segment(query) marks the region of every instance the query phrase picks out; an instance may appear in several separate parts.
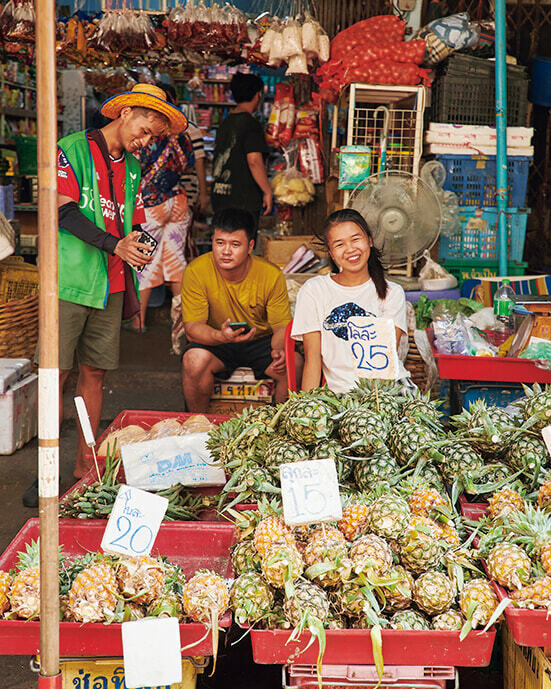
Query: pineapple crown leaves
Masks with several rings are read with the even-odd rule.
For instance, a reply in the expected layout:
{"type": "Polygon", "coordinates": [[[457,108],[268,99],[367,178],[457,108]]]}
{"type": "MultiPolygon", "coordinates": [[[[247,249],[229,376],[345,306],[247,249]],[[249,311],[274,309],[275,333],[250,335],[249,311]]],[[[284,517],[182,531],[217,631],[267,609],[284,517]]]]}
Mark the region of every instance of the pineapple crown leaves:
{"type": "Polygon", "coordinates": [[[510,513],[504,518],[501,530],[507,535],[508,539],[515,543],[524,545],[529,553],[537,553],[543,545],[551,541],[551,515],[547,512],[528,503],[527,504],[524,512],[517,511],[510,513]]]}

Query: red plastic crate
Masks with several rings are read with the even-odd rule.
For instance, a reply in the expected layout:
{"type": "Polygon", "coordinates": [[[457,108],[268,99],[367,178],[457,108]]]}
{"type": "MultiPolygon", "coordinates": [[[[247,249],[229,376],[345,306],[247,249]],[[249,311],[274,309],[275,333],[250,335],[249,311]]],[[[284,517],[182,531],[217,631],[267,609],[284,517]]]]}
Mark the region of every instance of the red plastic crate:
{"type": "MultiPolygon", "coordinates": [[[[96,448],[99,449],[100,445],[110,432],[121,428],[128,425],[137,425],[145,429],[150,428],[159,421],[170,418],[175,418],[182,423],[185,419],[197,415],[193,413],[183,412],[153,411],[143,410],[122,410],[116,417],[96,442],[96,448]]],[[[228,420],[231,415],[219,414],[205,414],[206,418],[214,424],[218,425],[228,420]]],[[[91,458],[93,454],[90,452],[86,454],[91,458]]]]}
{"type": "MultiPolygon", "coordinates": [[[[516,608],[509,604],[504,613],[506,623],[516,644],[521,646],[540,647],[551,646],[551,617],[546,609],[526,609],[516,608]]],[[[496,591],[500,601],[508,597],[506,590],[494,581],[491,582],[496,591]]]]}
{"type": "Polygon", "coordinates": [[[459,502],[461,514],[468,519],[476,522],[486,515],[488,508],[488,502],[469,502],[467,498],[463,493],[459,497],[459,502]]]}
{"type": "MultiPolygon", "coordinates": [[[[234,529],[232,524],[184,522],[162,524],[152,551],[152,555],[163,555],[181,566],[187,578],[202,568],[209,568],[226,578],[231,578],[233,574],[229,550],[234,541],[234,529]]],[[[104,656],[123,656],[121,624],[104,625],[100,623],[84,624],[73,622],[60,622],[60,656],[65,657],[104,656]]],[[[74,520],[59,519],[59,541],[66,556],[82,555],[88,551],[99,551],[106,522],[92,521],[82,522],[74,520]]],[[[34,655],[40,652],[40,621],[0,620],[0,655],[34,655]]],[[[39,521],[37,517],[27,521],[0,558],[0,570],[8,570],[16,566],[18,552],[24,550],[27,543],[39,536],[39,521]]],[[[205,625],[198,623],[180,624],[181,647],[199,641],[205,634],[205,625]]],[[[189,650],[189,654],[196,656],[213,655],[210,634],[205,639],[189,650]]],[[[220,620],[220,626],[227,628],[231,626],[232,616],[229,611],[220,620]]]]}
{"type": "Polygon", "coordinates": [[[535,362],[527,359],[515,358],[481,357],[462,355],[440,354],[434,346],[434,336],[432,328],[427,328],[428,336],[432,351],[438,366],[440,379],[448,379],[529,383],[551,383],[551,370],[538,367],[535,362]]]}
{"type": "MultiPolygon", "coordinates": [[[[356,665],[322,665],[322,686],[332,687],[347,686],[359,689],[378,686],[382,689],[395,686],[406,687],[410,686],[445,689],[447,680],[455,680],[455,667],[407,666],[384,666],[382,685],[379,680],[375,666],[369,665],[360,666],[356,665]]],[[[316,667],[308,665],[294,665],[287,668],[287,673],[283,670],[284,676],[283,687],[299,687],[303,689],[318,689],[316,667]]]]}
{"type": "MultiPolygon", "coordinates": [[[[444,631],[382,630],[382,651],[385,665],[420,665],[471,666],[476,667],[487,666],[490,662],[496,631],[493,629],[487,632],[473,630],[462,643],[459,639],[460,631],[444,631]]],[[[298,640],[287,643],[291,633],[287,630],[253,630],[251,632],[253,656],[255,662],[261,664],[313,664],[317,663],[318,641],[314,642],[310,648],[304,651],[310,640],[310,633],[303,633],[298,640]]],[[[326,630],[327,645],[323,658],[324,663],[331,665],[374,665],[370,634],[369,630],[353,629],[351,630],[326,630]]]]}

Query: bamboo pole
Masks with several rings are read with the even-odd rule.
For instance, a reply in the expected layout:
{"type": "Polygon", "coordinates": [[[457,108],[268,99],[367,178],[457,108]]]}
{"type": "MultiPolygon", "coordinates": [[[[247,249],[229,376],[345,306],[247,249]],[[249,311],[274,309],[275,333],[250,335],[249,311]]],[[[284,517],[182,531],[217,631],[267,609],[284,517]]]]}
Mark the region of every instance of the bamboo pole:
{"type": "Polygon", "coordinates": [[[39,443],[38,456],[40,539],[41,594],[40,617],[40,670],[38,685],[40,689],[61,689],[59,657],[58,504],[59,452],[59,403],[58,280],[57,253],[57,105],[55,51],[55,0],[36,0],[36,47],[37,117],[39,276],[39,443]]]}

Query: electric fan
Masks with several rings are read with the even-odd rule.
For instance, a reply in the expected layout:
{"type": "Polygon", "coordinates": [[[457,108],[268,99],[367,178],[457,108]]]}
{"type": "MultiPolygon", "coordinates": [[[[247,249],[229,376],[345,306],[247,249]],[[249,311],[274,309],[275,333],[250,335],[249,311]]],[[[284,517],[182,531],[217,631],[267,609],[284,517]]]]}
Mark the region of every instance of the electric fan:
{"type": "Polygon", "coordinates": [[[391,273],[404,274],[411,278],[413,264],[423,256],[423,252],[431,248],[437,240],[442,226],[442,210],[438,197],[430,186],[422,178],[403,171],[389,170],[369,176],[358,184],[351,193],[346,206],[358,211],[366,220],[372,232],[375,247],[380,250],[383,264],[391,273]]]}

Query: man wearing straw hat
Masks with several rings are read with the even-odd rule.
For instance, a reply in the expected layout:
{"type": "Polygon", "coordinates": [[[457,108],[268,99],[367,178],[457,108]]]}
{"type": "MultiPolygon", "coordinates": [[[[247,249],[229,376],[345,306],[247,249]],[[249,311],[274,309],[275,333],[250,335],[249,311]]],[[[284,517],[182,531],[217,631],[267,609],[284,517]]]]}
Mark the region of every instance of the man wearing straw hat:
{"type": "MultiPolygon", "coordinates": [[[[180,110],[168,103],[163,89],[147,84],[138,84],[130,91],[111,97],[101,106],[100,113],[113,120],[102,129],[77,132],[60,140],[58,151],[59,271],[60,373],[60,420],[62,416],[62,394],[64,384],[73,366],[75,351],[79,366],[77,393],[84,398],[95,434],[101,416],[104,372],[118,368],[121,319],[127,320],[140,311],[135,270],[151,261],[148,244],[138,242],[145,217],[143,203],[139,194],[140,166],[134,155],[151,140],[168,132],[178,133],[186,128],[187,120],[180,110]]],[[[82,477],[88,470],[84,440],[80,432],[74,477],[82,477]]],[[[37,506],[37,482],[24,493],[23,501],[26,506],[37,506]]]]}

